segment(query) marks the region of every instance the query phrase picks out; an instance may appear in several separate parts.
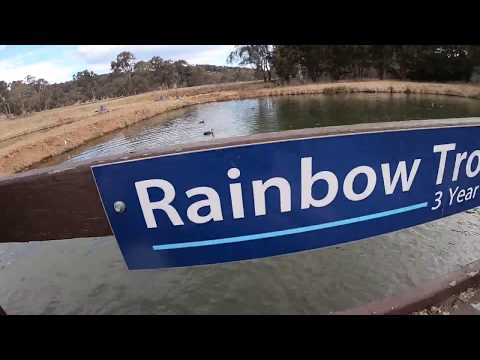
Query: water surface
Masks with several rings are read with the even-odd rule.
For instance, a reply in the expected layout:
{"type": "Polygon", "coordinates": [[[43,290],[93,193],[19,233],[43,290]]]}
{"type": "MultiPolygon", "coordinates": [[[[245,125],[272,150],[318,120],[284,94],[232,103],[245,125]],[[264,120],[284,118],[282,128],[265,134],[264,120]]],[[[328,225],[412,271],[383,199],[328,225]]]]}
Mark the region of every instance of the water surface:
{"type": "MultiPolygon", "coordinates": [[[[400,292],[451,271],[480,258],[480,210],[476,209],[430,223],[368,239],[338,246],[263,259],[176,269],[127,271],[114,237],[65,240],[37,243],[0,245],[0,303],[7,312],[14,314],[248,314],[293,314],[326,313],[346,308],[400,292]]],[[[207,104],[191,107],[149,120],[96,140],[74,151],[46,162],[42,166],[63,162],[73,163],[80,160],[110,154],[119,154],[156,148],[166,145],[203,141],[211,138],[202,134],[212,128],[216,138],[311,127],[387,121],[480,116],[480,101],[439,96],[357,94],[353,95],[278,97],[207,104]]]]}
{"type": "Polygon", "coordinates": [[[77,161],[106,155],[125,154],[130,152],[157,149],[163,145],[189,143],[213,139],[212,135],[207,137],[203,133],[213,130],[214,138],[223,138],[286,130],[362,123],[480,116],[480,101],[466,98],[440,96],[391,94],[346,94],[333,96],[317,95],[310,95],[275,97],[205,104],[179,110],[145,121],[95,140],[70,152],[42,164],[44,166],[67,162],[72,163],[77,161]]]}

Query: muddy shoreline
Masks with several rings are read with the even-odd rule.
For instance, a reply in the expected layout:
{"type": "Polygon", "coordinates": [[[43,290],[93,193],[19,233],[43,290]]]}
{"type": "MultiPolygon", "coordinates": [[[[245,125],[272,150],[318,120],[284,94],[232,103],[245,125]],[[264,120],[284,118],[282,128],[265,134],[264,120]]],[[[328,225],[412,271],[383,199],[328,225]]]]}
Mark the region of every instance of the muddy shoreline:
{"type": "Polygon", "coordinates": [[[480,99],[480,86],[464,84],[446,84],[393,81],[359,81],[287,86],[267,86],[260,82],[237,83],[158,91],[122,98],[88,104],[76,105],[33,114],[19,119],[0,121],[0,176],[10,175],[21,171],[49,158],[64,153],[84,144],[89,141],[114,131],[167,112],[194,105],[214,102],[245,99],[269,96],[284,96],[316,94],[362,93],[397,93],[456,96],[476,99],[480,99]],[[101,105],[107,106],[108,112],[102,113],[96,112],[101,105]]]}

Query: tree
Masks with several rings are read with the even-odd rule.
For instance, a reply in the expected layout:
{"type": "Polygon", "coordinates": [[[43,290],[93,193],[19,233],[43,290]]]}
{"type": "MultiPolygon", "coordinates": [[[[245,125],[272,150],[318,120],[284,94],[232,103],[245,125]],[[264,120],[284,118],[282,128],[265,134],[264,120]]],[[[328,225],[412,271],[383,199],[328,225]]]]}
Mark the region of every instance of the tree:
{"type": "Polygon", "coordinates": [[[208,75],[206,71],[200,66],[194,66],[191,72],[191,74],[188,80],[188,85],[191,86],[196,86],[207,83],[208,81],[208,75]]]}
{"type": "Polygon", "coordinates": [[[355,61],[353,57],[354,52],[355,48],[352,46],[336,45],[331,46],[325,46],[323,52],[323,53],[326,58],[325,65],[327,74],[331,76],[334,80],[338,80],[352,74],[354,69],[355,61]]]}
{"type": "Polygon", "coordinates": [[[82,93],[87,96],[87,98],[91,99],[95,99],[95,87],[96,89],[98,75],[91,71],[86,70],[79,72],[73,76],[73,79],[82,90],[82,93]]]}
{"type": "Polygon", "coordinates": [[[134,63],[135,59],[134,55],[131,52],[125,51],[117,55],[116,60],[111,62],[111,70],[115,73],[123,72],[124,73],[128,73],[133,71],[134,67],[134,63]]]}
{"type": "Polygon", "coordinates": [[[9,97],[9,91],[8,84],[4,81],[0,81],[0,112],[5,114],[8,115],[10,114],[9,97]]]}
{"type": "Polygon", "coordinates": [[[296,46],[274,46],[272,64],[276,72],[281,79],[287,81],[299,73],[298,68],[313,81],[318,81],[321,76],[328,75],[334,80],[362,77],[371,69],[375,70],[380,79],[390,76],[394,78],[424,81],[470,81],[476,69],[480,64],[480,47],[476,46],[448,45],[413,46],[409,45],[396,46],[386,45],[353,45],[349,46],[305,45],[296,46]]]}
{"type": "Polygon", "coordinates": [[[173,63],[173,65],[175,69],[177,79],[176,84],[176,86],[190,86],[190,79],[192,75],[192,67],[184,60],[178,60],[173,63]]]}
{"type": "Polygon", "coordinates": [[[134,71],[140,73],[149,72],[153,70],[150,62],[142,61],[138,61],[134,66],[134,71]]]}
{"type": "Polygon", "coordinates": [[[162,87],[170,87],[177,83],[178,79],[178,75],[177,70],[175,64],[170,60],[165,61],[161,57],[155,56],[149,62],[154,75],[154,80],[160,83],[162,87]]]}
{"type": "Polygon", "coordinates": [[[27,75],[24,80],[27,85],[31,85],[35,83],[35,77],[30,75],[27,75]]]}
{"type": "Polygon", "coordinates": [[[368,45],[355,45],[350,47],[351,48],[349,56],[351,57],[352,65],[352,74],[354,78],[362,78],[366,76],[368,71],[372,66],[371,61],[370,51],[372,46],[368,45]]]}
{"type": "Polygon", "coordinates": [[[391,72],[393,56],[394,54],[394,47],[387,45],[376,45],[370,47],[371,61],[372,66],[377,72],[378,77],[382,80],[384,79],[387,73],[391,72]]]}
{"type": "Polygon", "coordinates": [[[19,81],[15,81],[9,84],[0,81],[0,113],[20,115],[27,112],[38,111],[77,103],[90,99],[104,99],[119,96],[124,96],[136,93],[149,91],[159,87],[188,86],[212,83],[255,80],[254,70],[249,68],[227,67],[208,65],[189,65],[185,60],[164,60],[159,57],[154,57],[149,61],[140,61],[135,63],[133,54],[125,52],[119,54],[113,62],[112,73],[99,75],[89,70],[80,71],[74,75],[72,81],[56,84],[50,84],[44,79],[37,79],[30,75],[19,81]]]}
{"type": "Polygon", "coordinates": [[[232,63],[237,62],[241,65],[253,65],[257,72],[263,75],[264,82],[271,81],[271,71],[272,53],[273,47],[270,45],[236,45],[235,50],[230,53],[227,59],[227,62],[232,63]]]}
{"type": "Polygon", "coordinates": [[[394,48],[394,62],[393,72],[395,76],[403,79],[407,78],[412,80],[423,81],[470,81],[475,66],[477,62],[476,52],[478,47],[455,45],[450,45],[446,46],[440,45],[430,45],[428,46],[398,46],[394,48]]]}
{"type": "Polygon", "coordinates": [[[281,45],[279,46],[275,46],[272,55],[272,67],[274,68],[277,75],[282,81],[289,82],[292,78],[296,77],[300,69],[301,51],[295,46],[285,46],[281,45]]]}
{"type": "Polygon", "coordinates": [[[35,81],[32,85],[36,92],[32,100],[30,107],[31,111],[40,111],[48,109],[49,99],[50,101],[50,95],[49,84],[46,80],[41,78],[35,81]]]}
{"type": "Polygon", "coordinates": [[[22,79],[18,81],[13,81],[10,85],[10,97],[9,95],[11,106],[11,110],[13,114],[18,115],[23,114],[27,109],[27,104],[28,100],[34,95],[30,88],[28,84],[23,82],[22,79]]]}
{"type": "Polygon", "coordinates": [[[132,88],[131,75],[134,69],[135,59],[134,55],[131,52],[125,51],[117,55],[116,60],[111,62],[111,69],[114,74],[126,73],[128,80],[126,84],[126,88],[124,88],[124,94],[127,95],[131,94],[133,89],[132,88]]]}

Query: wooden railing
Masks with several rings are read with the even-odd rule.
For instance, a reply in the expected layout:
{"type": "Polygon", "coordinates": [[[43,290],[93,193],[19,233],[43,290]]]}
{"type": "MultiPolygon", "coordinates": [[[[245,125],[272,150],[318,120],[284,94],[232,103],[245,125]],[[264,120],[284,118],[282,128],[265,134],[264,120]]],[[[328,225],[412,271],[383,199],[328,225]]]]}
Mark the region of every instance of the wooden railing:
{"type": "Polygon", "coordinates": [[[230,138],[192,144],[165,147],[149,153],[132,153],[127,156],[105,157],[79,163],[73,166],[62,165],[29,171],[0,179],[0,208],[3,212],[0,216],[0,226],[1,230],[0,243],[37,241],[104,236],[112,234],[108,221],[101,203],[91,171],[90,166],[96,164],[182,152],[266,142],[270,142],[319,136],[407,129],[434,128],[456,126],[480,126],[480,118],[452,119],[411,121],[375,123],[296,130],[230,138]]]}

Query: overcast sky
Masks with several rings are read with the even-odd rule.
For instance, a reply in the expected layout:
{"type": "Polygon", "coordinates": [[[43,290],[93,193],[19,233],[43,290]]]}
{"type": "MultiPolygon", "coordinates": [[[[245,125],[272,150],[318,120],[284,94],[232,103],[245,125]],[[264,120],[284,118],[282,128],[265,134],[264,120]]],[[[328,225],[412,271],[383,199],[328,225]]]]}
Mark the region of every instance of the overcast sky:
{"type": "Polygon", "coordinates": [[[28,75],[44,79],[51,83],[57,83],[72,80],[73,75],[80,71],[87,69],[99,74],[110,72],[110,62],[115,59],[117,54],[123,51],[131,51],[138,60],[148,60],[154,56],[159,56],[165,59],[183,59],[192,64],[203,64],[226,65],[226,59],[229,53],[234,47],[233,45],[70,45],[66,46],[38,45],[29,46],[21,45],[0,45],[0,81],[10,82],[16,80],[22,80],[28,75]]]}

